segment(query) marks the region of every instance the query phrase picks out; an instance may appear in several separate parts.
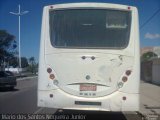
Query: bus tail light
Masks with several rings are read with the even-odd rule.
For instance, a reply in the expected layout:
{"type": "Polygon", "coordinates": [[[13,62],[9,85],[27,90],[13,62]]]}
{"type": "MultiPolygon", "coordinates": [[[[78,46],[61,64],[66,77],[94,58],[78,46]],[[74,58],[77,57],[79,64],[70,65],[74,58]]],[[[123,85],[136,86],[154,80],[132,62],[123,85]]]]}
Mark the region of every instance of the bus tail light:
{"type": "Polygon", "coordinates": [[[47,72],[50,74],[52,71],[52,69],[51,68],[47,68],[47,72]]]}
{"type": "Polygon", "coordinates": [[[125,76],[123,76],[122,79],[123,82],[127,82],[128,78],[125,76]]]}
{"type": "Polygon", "coordinates": [[[51,97],[49,98],[53,98],[53,94],[48,95],[51,97]]]}
{"type": "Polygon", "coordinates": [[[130,75],[132,71],[130,70],[128,70],[124,73],[128,76],[130,75]]]}
{"type": "Polygon", "coordinates": [[[125,101],[127,98],[124,96],[121,98],[125,101]]]}
{"type": "Polygon", "coordinates": [[[50,74],[50,79],[52,79],[52,81],[55,77],[55,75],[54,74],[50,74]]]}

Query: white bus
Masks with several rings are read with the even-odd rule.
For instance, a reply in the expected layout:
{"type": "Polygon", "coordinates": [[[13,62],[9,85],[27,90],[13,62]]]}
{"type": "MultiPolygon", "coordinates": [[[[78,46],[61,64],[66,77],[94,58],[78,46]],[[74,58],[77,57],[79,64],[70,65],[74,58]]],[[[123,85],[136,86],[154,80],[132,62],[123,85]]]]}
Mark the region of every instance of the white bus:
{"type": "Polygon", "coordinates": [[[64,4],[60,4],[45,6],[43,11],[42,28],[41,35],[39,68],[38,87],[38,107],[45,107],[63,109],[94,110],[107,111],[139,111],[139,94],[140,72],[139,43],[139,29],[138,12],[136,7],[123,5],[103,3],[68,3],[64,4]]]}

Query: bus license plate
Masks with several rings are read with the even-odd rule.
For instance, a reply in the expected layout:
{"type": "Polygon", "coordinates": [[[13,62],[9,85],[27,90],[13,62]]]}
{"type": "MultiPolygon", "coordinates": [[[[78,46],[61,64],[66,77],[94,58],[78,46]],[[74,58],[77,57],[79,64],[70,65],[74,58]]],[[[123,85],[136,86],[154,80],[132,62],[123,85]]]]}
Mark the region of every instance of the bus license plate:
{"type": "Polygon", "coordinates": [[[81,84],[80,87],[80,91],[96,91],[97,87],[96,85],[83,84],[81,84]]]}

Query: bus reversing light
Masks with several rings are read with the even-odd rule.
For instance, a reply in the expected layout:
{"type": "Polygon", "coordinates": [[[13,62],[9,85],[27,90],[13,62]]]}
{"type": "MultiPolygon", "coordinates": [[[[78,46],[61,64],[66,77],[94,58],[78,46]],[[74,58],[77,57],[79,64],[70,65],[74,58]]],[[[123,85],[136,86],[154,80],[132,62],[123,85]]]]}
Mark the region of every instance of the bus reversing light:
{"type": "Polygon", "coordinates": [[[129,79],[125,76],[123,76],[122,79],[123,82],[125,82],[129,79]]]}
{"type": "Polygon", "coordinates": [[[51,68],[47,68],[47,72],[50,73],[52,72],[52,69],[51,68]]]}
{"type": "Polygon", "coordinates": [[[52,79],[52,81],[55,77],[55,75],[54,74],[50,74],[50,79],[52,79]]]}
{"type": "Polygon", "coordinates": [[[119,82],[118,85],[119,88],[122,88],[123,86],[123,82],[119,82]]]}
{"type": "Polygon", "coordinates": [[[58,80],[55,80],[53,81],[54,85],[58,85],[59,84],[58,80]]]}
{"type": "Polygon", "coordinates": [[[130,70],[128,70],[124,73],[128,76],[130,75],[132,71],[130,70]]]}

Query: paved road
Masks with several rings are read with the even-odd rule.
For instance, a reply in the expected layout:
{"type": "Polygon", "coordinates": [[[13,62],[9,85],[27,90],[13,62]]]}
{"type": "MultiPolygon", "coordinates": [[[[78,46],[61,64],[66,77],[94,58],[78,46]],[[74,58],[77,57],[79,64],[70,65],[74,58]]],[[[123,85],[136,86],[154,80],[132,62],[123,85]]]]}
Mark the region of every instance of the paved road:
{"type": "Polygon", "coordinates": [[[36,91],[37,87],[36,86],[37,82],[36,78],[32,79],[29,79],[17,82],[17,87],[13,90],[12,91],[8,89],[1,89],[0,94],[0,113],[10,113],[8,114],[17,113],[33,113],[37,110],[39,109],[36,105],[36,101],[37,101],[35,96],[37,95],[36,91]]]}
{"type": "Polygon", "coordinates": [[[148,83],[141,81],[140,92],[141,92],[140,99],[140,112],[144,114],[144,115],[147,114],[159,114],[160,116],[160,86],[148,83]]]}
{"type": "MultiPolygon", "coordinates": [[[[58,110],[54,109],[42,108],[38,108],[37,105],[37,78],[30,78],[28,79],[18,80],[18,83],[16,88],[12,91],[6,89],[0,91],[0,113],[3,114],[18,114],[22,113],[23,115],[27,115],[24,113],[31,114],[40,114],[43,116],[36,116],[38,119],[46,118],[44,115],[48,114],[52,116],[48,116],[46,117],[50,119],[54,119],[57,117],[63,117],[60,119],[69,119],[67,118],[76,119],[82,119],[89,120],[93,118],[97,119],[106,120],[106,119],[113,120],[117,119],[120,120],[141,120],[140,116],[135,113],[126,113],[118,112],[114,113],[110,112],[101,112],[85,111],[81,111],[65,110],[62,112],[61,112],[58,110]]],[[[145,84],[147,84],[149,87],[148,83],[143,83],[142,86],[143,93],[143,98],[148,97],[148,93],[147,96],[144,91],[145,84]]],[[[22,117],[30,119],[33,119],[35,116],[21,116],[22,117]]],[[[154,97],[152,96],[153,99],[157,99],[160,97],[154,97]]],[[[147,101],[144,103],[147,104],[147,101]]],[[[156,89],[160,90],[157,88],[156,88],[156,89]]],[[[144,104],[141,105],[144,106],[144,104]]]]}

